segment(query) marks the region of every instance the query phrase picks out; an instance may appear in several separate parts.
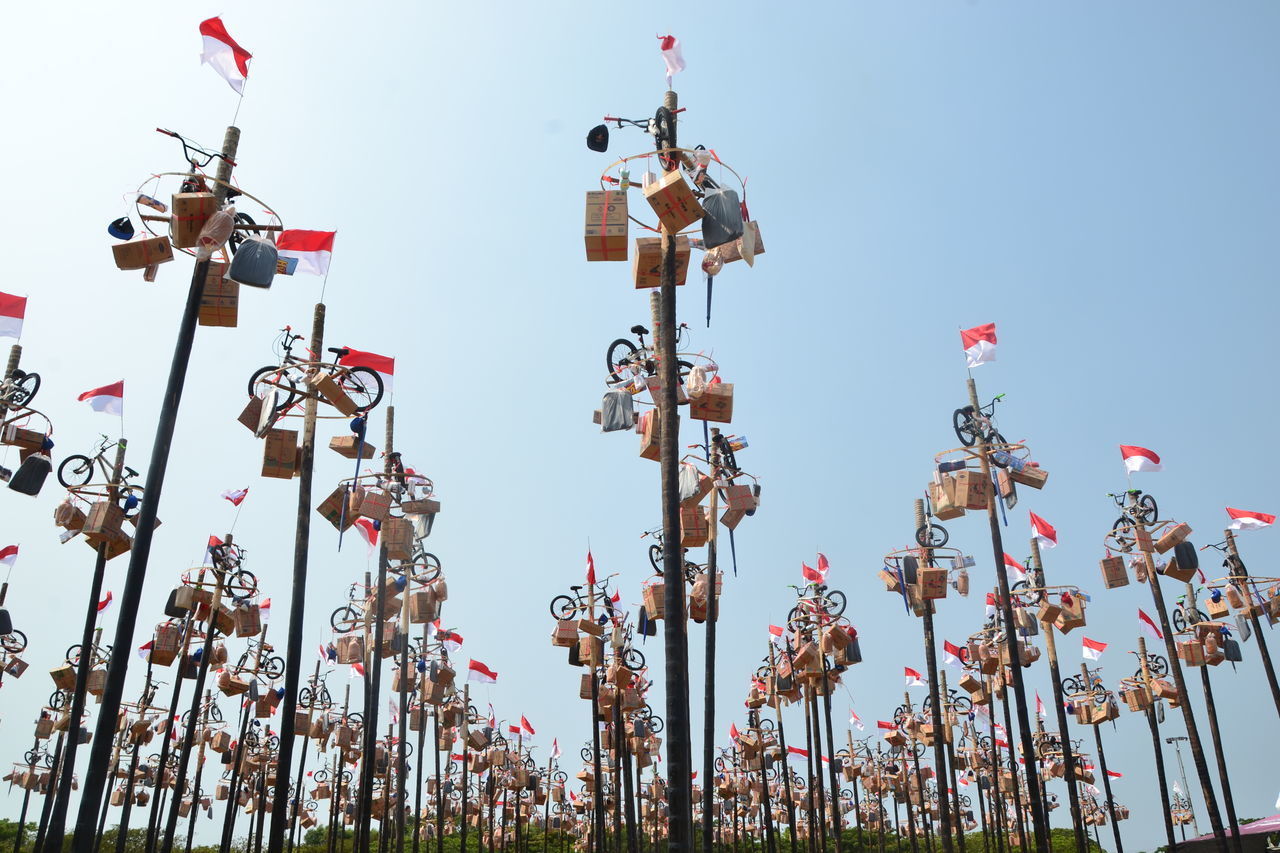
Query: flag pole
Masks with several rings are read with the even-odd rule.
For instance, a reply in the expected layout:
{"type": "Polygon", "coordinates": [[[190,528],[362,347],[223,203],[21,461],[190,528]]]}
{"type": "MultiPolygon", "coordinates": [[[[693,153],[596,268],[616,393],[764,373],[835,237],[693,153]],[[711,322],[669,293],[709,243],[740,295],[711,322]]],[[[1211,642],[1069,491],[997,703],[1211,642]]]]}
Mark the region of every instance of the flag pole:
{"type": "Polygon", "coordinates": [[[1246,612],[1251,623],[1253,634],[1257,638],[1259,650],[1277,713],[1280,716],[1280,687],[1265,638],[1261,630],[1256,604],[1253,598],[1252,585],[1249,574],[1240,557],[1233,530],[1227,529],[1225,533],[1230,571],[1230,577],[1234,580],[1243,581],[1247,604],[1246,612]]]}
{"type": "MultiPolygon", "coordinates": [[[[1075,771],[1076,760],[1073,753],[1066,715],[1056,643],[1055,628],[1052,620],[1042,620],[1042,629],[1045,639],[1055,707],[1055,715],[1058,727],[1068,790],[1068,801],[1076,845],[1078,853],[1087,853],[1088,840],[1081,816],[1075,771]]],[[[1041,588],[1040,599],[1045,601],[1047,583],[1038,539],[1033,536],[1030,542],[1031,552],[1031,565],[1035,574],[1035,584],[1041,588]]],[[[1114,825],[1114,814],[1112,820],[1117,842],[1117,853],[1123,853],[1119,841],[1119,829],[1114,825]]]]}
{"type": "MultiPolygon", "coordinates": [[[[953,847],[951,810],[946,804],[949,775],[944,743],[944,731],[936,652],[936,641],[933,616],[935,611],[934,599],[924,597],[923,583],[921,587],[923,637],[925,648],[925,659],[929,680],[928,684],[936,778],[941,801],[939,832],[943,853],[952,853],[953,847]]],[[[914,514],[915,530],[927,529],[923,498],[914,500],[914,514]]],[[[934,569],[934,548],[921,544],[922,569],[934,569]]],[[[945,594],[945,577],[943,590],[945,594]]]]}
{"type": "MultiPolygon", "coordinates": [[[[209,260],[196,262],[179,328],[144,487],[144,497],[137,519],[137,534],[132,548],[121,600],[113,647],[121,649],[132,649],[155,525],[194,338],[199,311],[209,267],[209,260]]],[[[108,671],[78,809],[73,846],[74,853],[93,853],[97,810],[107,781],[112,741],[123,695],[129,654],[118,655],[108,671]]],[[[220,206],[225,201],[241,131],[233,125],[226,129],[214,187],[215,203],[220,206]]]]}
{"type": "MultiPolygon", "coordinates": [[[[1013,676],[1011,685],[1013,693],[1021,748],[1028,761],[1028,771],[1033,768],[1035,753],[1026,701],[1024,681],[1019,660],[1018,641],[1013,614],[1008,574],[1003,557],[1004,551],[996,502],[1000,498],[992,486],[990,448],[986,432],[978,428],[976,432],[978,454],[984,486],[988,491],[987,511],[999,592],[1001,614],[1005,627],[1005,642],[1013,676]]],[[[1028,793],[1036,850],[1040,853],[1049,853],[1048,823],[1037,786],[1028,784],[1028,793]]],[[[968,395],[975,417],[981,413],[974,379],[970,376],[967,380],[968,395]]],[[[1012,771],[1017,775],[1016,760],[1012,771]]],[[[1014,736],[1009,732],[1010,742],[1014,736]]]]}

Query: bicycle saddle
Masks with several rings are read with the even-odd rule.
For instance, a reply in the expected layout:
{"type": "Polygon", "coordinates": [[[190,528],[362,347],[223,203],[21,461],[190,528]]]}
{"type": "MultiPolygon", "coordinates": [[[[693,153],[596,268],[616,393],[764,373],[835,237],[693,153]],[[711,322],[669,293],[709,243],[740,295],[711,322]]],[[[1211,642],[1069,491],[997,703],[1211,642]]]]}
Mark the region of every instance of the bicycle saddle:
{"type": "Polygon", "coordinates": [[[134,477],[138,476],[138,472],[130,467],[126,466],[124,470],[128,477],[134,477]]]}
{"type": "Polygon", "coordinates": [[[582,585],[575,585],[570,587],[571,590],[576,591],[582,589],[582,585]]]}
{"type": "Polygon", "coordinates": [[[649,334],[649,330],[642,325],[637,324],[630,328],[631,333],[638,335],[645,335],[649,334]]]}
{"type": "Polygon", "coordinates": [[[333,353],[340,358],[347,355],[350,351],[349,348],[338,347],[338,348],[331,347],[326,350],[333,353]]]}

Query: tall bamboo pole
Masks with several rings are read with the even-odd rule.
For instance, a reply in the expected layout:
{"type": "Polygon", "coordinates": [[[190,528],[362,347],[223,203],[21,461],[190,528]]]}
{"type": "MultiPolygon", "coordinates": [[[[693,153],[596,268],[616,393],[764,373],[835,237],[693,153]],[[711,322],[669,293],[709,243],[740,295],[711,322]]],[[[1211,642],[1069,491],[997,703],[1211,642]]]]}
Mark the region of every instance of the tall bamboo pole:
{"type": "Polygon", "coordinates": [[[961,812],[960,794],[955,782],[956,765],[950,716],[952,709],[945,670],[939,670],[938,675],[938,693],[948,699],[948,718],[944,721],[945,729],[935,729],[935,738],[944,743],[946,758],[945,766],[949,769],[947,773],[938,777],[940,799],[944,802],[944,810],[952,807],[945,804],[949,791],[954,809],[954,821],[951,825],[954,830],[960,853],[966,853],[966,846],[963,816],[961,812]]]}
{"type": "MultiPolygon", "coordinates": [[[[781,772],[783,777],[783,788],[788,819],[788,837],[790,853],[796,853],[797,827],[795,806],[792,789],[790,768],[786,765],[787,748],[782,710],[783,706],[783,697],[775,690],[770,699],[775,711],[776,728],[778,732],[780,749],[784,758],[781,772]]],[[[770,671],[774,673],[775,685],[777,677],[774,645],[770,641],[768,650],[770,671]]],[[[738,746],[734,744],[735,751],[738,746]]]]}
{"type": "Polygon", "coordinates": [[[1260,654],[1277,713],[1280,716],[1280,687],[1266,641],[1261,628],[1249,576],[1240,557],[1233,530],[1227,529],[1225,533],[1232,578],[1242,579],[1248,606],[1247,612],[1253,629],[1253,634],[1257,639],[1260,654]]]}
{"type": "MultiPolygon", "coordinates": [[[[934,738],[933,748],[936,774],[942,806],[940,810],[940,830],[941,845],[944,853],[953,853],[952,824],[950,809],[946,806],[948,771],[943,740],[943,724],[936,652],[936,641],[934,629],[934,601],[922,597],[923,609],[922,619],[926,666],[928,673],[929,702],[934,738]]],[[[914,504],[915,529],[919,530],[927,526],[923,499],[915,499],[914,504]]],[[[922,568],[934,567],[933,548],[921,546],[922,568]]]]}
{"type": "Polygon", "coordinates": [[[1095,740],[1107,801],[1109,818],[1112,826],[1113,836],[1116,848],[1115,853],[1123,853],[1123,846],[1110,782],[1100,730],[1100,725],[1093,725],[1095,740]]]}
{"type": "MultiPolygon", "coordinates": [[[[706,574],[708,581],[704,659],[703,791],[702,850],[710,852],[713,848],[712,815],[715,803],[715,787],[712,783],[714,770],[715,728],[715,676],[716,630],[718,603],[716,589],[718,534],[718,488],[712,488],[710,496],[706,574]]],[[[719,436],[719,429],[711,428],[707,448],[713,483],[720,478],[720,450],[715,438],[719,436]]]]}
{"type": "Polygon", "coordinates": [[[1145,710],[1152,739],[1157,777],[1168,847],[1170,851],[1176,850],[1176,843],[1170,811],[1170,804],[1159,731],[1154,708],[1154,694],[1145,639],[1138,637],[1138,653],[1144,685],[1152,702],[1145,710]]]}
{"type": "MultiPolygon", "coordinates": [[[[132,648],[154,530],[191,352],[209,264],[208,260],[196,262],[178,333],[144,488],[144,496],[137,519],[137,533],[130,554],[129,566],[122,592],[113,647],[123,650],[132,648]]],[[[75,829],[74,853],[92,853],[98,804],[101,800],[111,756],[112,737],[120,709],[130,655],[121,654],[109,670],[99,709],[99,718],[92,743],[75,829]]],[[[214,187],[215,203],[221,205],[225,200],[240,136],[240,130],[233,126],[226,129],[214,187]]]]}
{"type": "Polygon", "coordinates": [[[207,740],[204,735],[207,729],[209,720],[209,713],[213,703],[211,691],[206,690],[201,722],[200,742],[196,762],[196,773],[192,789],[192,803],[189,813],[189,818],[185,849],[189,853],[192,846],[196,821],[200,808],[200,801],[202,774],[205,758],[207,740]]]}

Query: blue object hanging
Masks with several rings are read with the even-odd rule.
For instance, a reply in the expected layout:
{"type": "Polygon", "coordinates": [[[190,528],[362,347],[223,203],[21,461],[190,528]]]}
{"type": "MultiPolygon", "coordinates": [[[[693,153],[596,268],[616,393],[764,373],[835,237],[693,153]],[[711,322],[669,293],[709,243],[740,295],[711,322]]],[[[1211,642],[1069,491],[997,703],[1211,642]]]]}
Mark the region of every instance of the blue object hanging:
{"type": "Polygon", "coordinates": [[[108,226],[107,230],[109,235],[117,239],[126,241],[131,239],[136,233],[128,216],[124,216],[111,222],[108,226]]]}
{"type": "Polygon", "coordinates": [[[233,257],[227,277],[243,285],[262,288],[270,288],[276,273],[278,258],[276,246],[264,238],[251,236],[238,247],[233,257]]]}

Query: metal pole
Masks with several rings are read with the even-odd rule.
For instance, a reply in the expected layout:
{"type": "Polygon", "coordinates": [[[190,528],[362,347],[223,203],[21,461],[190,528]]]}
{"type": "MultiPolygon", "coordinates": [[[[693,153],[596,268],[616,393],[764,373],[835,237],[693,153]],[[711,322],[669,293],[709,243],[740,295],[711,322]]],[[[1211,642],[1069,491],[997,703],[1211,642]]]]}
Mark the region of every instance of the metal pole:
{"type": "MultiPolygon", "coordinates": [[[[91,853],[99,803],[106,783],[114,731],[120,708],[135,631],[164,481],[209,265],[208,260],[196,262],[178,334],[144,487],[144,495],[137,521],[137,531],[120,602],[118,622],[112,646],[127,652],[119,655],[108,672],[85,777],[75,829],[74,853],[91,853]]],[[[227,127],[218,164],[214,193],[219,206],[225,199],[240,136],[239,128],[227,127]]]]}

